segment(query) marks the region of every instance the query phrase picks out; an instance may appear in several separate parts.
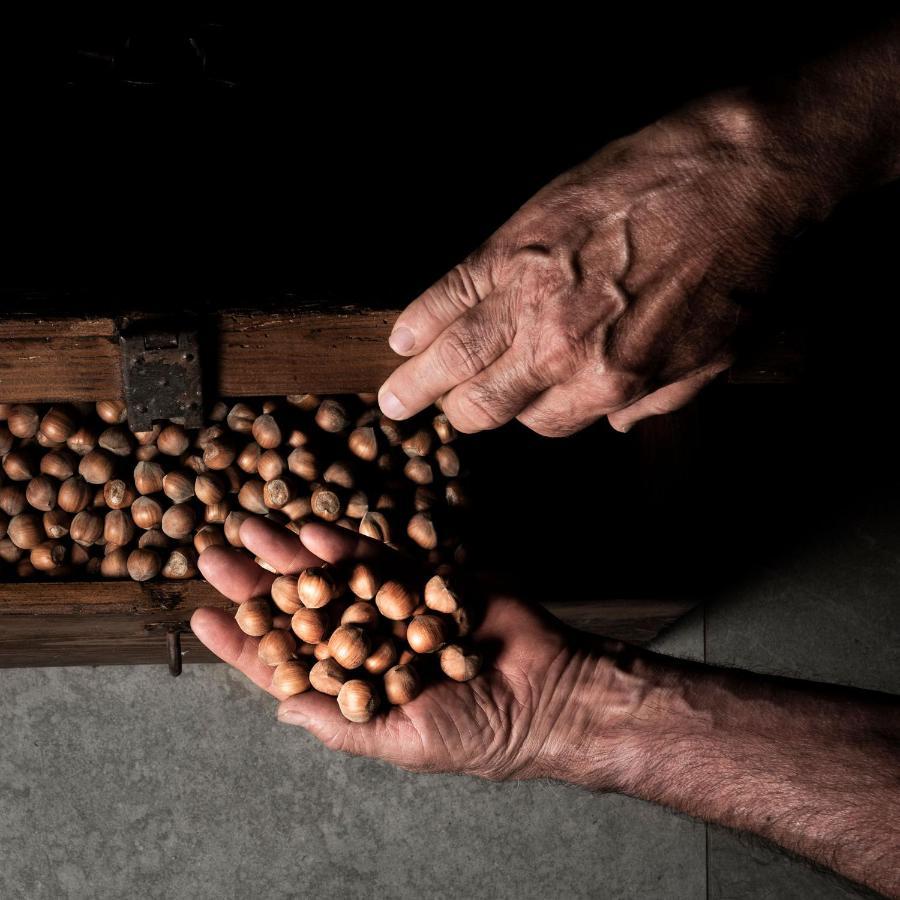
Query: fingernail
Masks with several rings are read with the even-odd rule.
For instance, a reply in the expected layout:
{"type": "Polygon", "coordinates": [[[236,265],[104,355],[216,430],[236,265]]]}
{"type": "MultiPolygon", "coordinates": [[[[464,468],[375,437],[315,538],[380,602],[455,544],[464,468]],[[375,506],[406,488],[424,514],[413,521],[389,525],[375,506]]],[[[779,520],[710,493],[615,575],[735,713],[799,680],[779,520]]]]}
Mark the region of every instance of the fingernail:
{"type": "Polygon", "coordinates": [[[389,345],[396,353],[405,353],[409,351],[413,348],[415,341],[412,330],[405,326],[398,326],[392,333],[389,339],[389,345]]]}
{"type": "Polygon", "coordinates": [[[398,398],[390,390],[385,390],[379,396],[379,404],[382,411],[387,417],[394,419],[401,419],[405,417],[406,413],[406,408],[398,398]]]}
{"type": "Polygon", "coordinates": [[[278,721],[287,724],[304,727],[309,721],[308,717],[299,710],[279,710],[277,714],[278,721]]]}

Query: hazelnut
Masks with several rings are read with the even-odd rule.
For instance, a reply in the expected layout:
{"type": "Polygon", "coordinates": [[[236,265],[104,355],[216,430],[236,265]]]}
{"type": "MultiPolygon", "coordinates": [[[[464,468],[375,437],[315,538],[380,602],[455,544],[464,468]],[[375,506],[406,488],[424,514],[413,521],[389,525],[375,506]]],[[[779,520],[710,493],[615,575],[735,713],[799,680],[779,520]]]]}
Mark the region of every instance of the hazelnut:
{"type": "Polygon", "coordinates": [[[266,665],[276,666],[290,659],[294,658],[297,647],[296,640],[290,631],[276,628],[270,631],[261,638],[258,647],[258,656],[266,665]]]}
{"type": "Polygon", "coordinates": [[[209,524],[223,524],[226,520],[231,511],[229,503],[226,500],[221,502],[207,505],[204,511],[204,521],[209,524]]]}
{"type": "Polygon", "coordinates": [[[259,455],[255,471],[265,482],[280,477],[284,472],[286,465],[284,458],[275,449],[270,449],[259,455]]]}
{"type": "Polygon", "coordinates": [[[311,507],[313,514],[326,521],[333,522],[340,518],[342,507],[341,501],[338,495],[334,492],[325,488],[321,488],[314,491],[311,497],[311,507]]]}
{"type": "Polygon", "coordinates": [[[162,426],[158,423],[153,425],[150,430],[144,431],[133,432],[134,437],[140,446],[155,445],[157,439],[161,431],[162,426]]]}
{"type": "Polygon", "coordinates": [[[259,598],[246,601],[239,606],[235,614],[235,620],[242,631],[249,636],[261,637],[271,631],[273,622],[271,609],[267,600],[263,598],[259,598]]]}
{"type": "Polygon", "coordinates": [[[227,493],[226,485],[222,477],[213,472],[197,475],[193,486],[193,490],[200,502],[206,505],[218,503],[224,499],[227,493]]]}
{"type": "Polygon", "coordinates": [[[141,461],[136,464],[134,471],[134,483],[138,492],[143,495],[155,493],[159,492],[163,490],[164,473],[162,468],[158,463],[150,461],[141,461]]]}
{"type": "Polygon", "coordinates": [[[373,600],[380,586],[380,581],[371,567],[364,563],[359,563],[354,566],[348,582],[348,586],[353,594],[357,597],[363,600],[373,600]]]}
{"type": "Polygon", "coordinates": [[[40,417],[36,407],[26,404],[16,404],[10,408],[7,419],[7,429],[16,437],[24,439],[34,437],[39,429],[40,417]]]}
{"type": "Polygon", "coordinates": [[[160,558],[154,550],[146,548],[139,548],[131,551],[127,559],[127,570],[129,575],[133,580],[141,582],[150,580],[158,575],[161,567],[160,558]]]}
{"type": "Polygon", "coordinates": [[[161,524],[163,516],[162,510],[158,502],[147,496],[142,496],[135,499],[130,508],[133,521],[138,527],[146,530],[157,527],[161,524]]]}
{"type": "Polygon", "coordinates": [[[122,426],[111,426],[100,434],[97,442],[100,447],[117,456],[127,456],[131,454],[133,449],[133,440],[129,431],[122,426]]]}
{"type": "Polygon", "coordinates": [[[437,533],[430,513],[426,512],[417,512],[410,520],[407,527],[407,535],[416,544],[424,549],[434,549],[438,543],[437,533]]]}
{"type": "MultiPolygon", "coordinates": [[[[69,513],[63,510],[57,508],[52,510],[45,512],[42,519],[43,528],[48,537],[54,539],[59,539],[68,535],[72,517],[69,513]]],[[[5,535],[5,528],[3,531],[5,535]]]]}
{"type": "Polygon", "coordinates": [[[240,526],[251,515],[247,512],[242,510],[236,510],[228,513],[224,521],[224,534],[229,544],[236,547],[243,547],[243,543],[240,538],[240,526]]]}
{"type": "Polygon", "coordinates": [[[170,552],[160,573],[164,578],[180,580],[196,577],[198,571],[196,565],[196,552],[190,546],[182,546],[174,549],[170,552]]]}
{"type": "Polygon", "coordinates": [[[319,608],[326,605],[338,596],[340,591],[333,569],[328,566],[307,568],[299,574],[297,580],[297,593],[302,604],[308,608],[319,608]]]}
{"type": "Polygon", "coordinates": [[[355,486],[355,477],[351,467],[347,463],[338,461],[330,465],[323,474],[323,478],[326,483],[335,485],[350,490],[355,486]]]}
{"type": "Polygon", "coordinates": [[[34,475],[34,468],[28,454],[19,450],[14,450],[9,452],[3,457],[2,466],[5,473],[10,480],[15,481],[29,481],[34,475]]]}
{"type": "Polygon", "coordinates": [[[414,456],[409,459],[404,467],[404,475],[416,484],[429,484],[433,482],[433,472],[431,466],[423,457],[414,456]]]}
{"type": "Polygon", "coordinates": [[[318,407],[320,400],[318,396],[314,394],[307,393],[296,395],[287,395],[286,400],[290,404],[305,412],[312,412],[318,407]]]}
{"type": "Polygon", "coordinates": [[[313,654],[317,660],[331,659],[331,654],[328,648],[327,642],[322,641],[314,646],[313,654]]]}
{"type": "Polygon", "coordinates": [[[0,456],[3,456],[11,450],[14,443],[14,437],[5,425],[0,425],[0,456]]]}
{"type": "Polygon", "coordinates": [[[127,411],[123,401],[98,401],[96,404],[96,413],[103,421],[109,424],[122,424],[126,419],[127,411]]]}
{"type": "Polygon", "coordinates": [[[456,480],[452,480],[447,483],[445,487],[445,499],[448,506],[453,507],[464,507],[468,505],[468,499],[465,490],[460,482],[456,480]]]}
{"type": "Polygon", "coordinates": [[[449,478],[455,477],[459,475],[461,467],[460,461],[457,453],[451,446],[442,446],[435,452],[435,459],[442,475],[449,478]]]}
{"type": "Polygon", "coordinates": [[[430,609],[441,613],[452,614],[459,608],[459,599],[458,595],[449,582],[445,575],[436,574],[425,584],[424,595],[425,605],[430,609]]]}
{"type": "Polygon", "coordinates": [[[396,664],[398,656],[396,646],[391,638],[384,638],[373,648],[363,664],[367,672],[374,675],[379,675],[384,673],[390,668],[396,664]]]}
{"type": "Polygon", "coordinates": [[[375,603],[380,613],[386,618],[392,620],[407,619],[413,612],[418,604],[418,599],[414,592],[404,585],[396,581],[387,581],[380,587],[375,597],[375,603]]]}
{"type": "Polygon", "coordinates": [[[92,501],[94,493],[80,474],[69,478],[60,485],[57,495],[57,503],[60,508],[69,513],[77,513],[87,508],[92,501]]]}
{"type": "Polygon", "coordinates": [[[281,693],[290,696],[296,695],[307,691],[310,687],[309,671],[306,663],[295,660],[287,660],[276,667],[272,677],[272,686],[281,693]]]}
{"type": "Polygon", "coordinates": [[[378,511],[370,511],[363,516],[359,524],[359,533],[375,540],[386,542],[390,541],[391,535],[390,527],[387,519],[384,514],[378,511]]]}
{"type": "Polygon", "coordinates": [[[351,679],[342,686],[338,694],[338,706],[343,716],[350,721],[356,723],[364,723],[371,720],[379,706],[379,697],[372,685],[365,681],[358,679],[351,679]]]}
{"type": "Polygon", "coordinates": [[[254,421],[251,429],[253,438],[260,447],[265,450],[277,448],[281,443],[282,439],[281,429],[273,416],[264,414],[257,417],[254,421]]]}
{"type": "Polygon", "coordinates": [[[393,447],[401,445],[402,437],[400,427],[400,423],[385,416],[381,415],[378,419],[378,425],[379,429],[389,445],[393,447]]]}
{"type": "Polygon", "coordinates": [[[226,422],[229,428],[233,431],[241,433],[250,433],[257,416],[253,409],[244,403],[237,403],[231,408],[226,417],[226,422]]]}
{"type": "Polygon", "coordinates": [[[175,424],[169,424],[162,429],[157,439],[156,444],[160,452],[169,456],[179,456],[189,449],[190,441],[185,430],[182,426],[175,424]]]}
{"type": "Polygon", "coordinates": [[[7,528],[7,535],[16,547],[25,550],[31,550],[45,540],[45,535],[41,519],[36,515],[31,513],[20,513],[11,519],[7,528]]]}
{"type": "Polygon", "coordinates": [[[423,457],[428,455],[431,449],[433,441],[432,433],[426,429],[421,429],[401,442],[401,448],[408,457],[423,457]]]}
{"type": "Polygon", "coordinates": [[[129,543],[134,539],[135,527],[131,517],[127,510],[113,509],[106,513],[104,520],[104,527],[103,536],[108,543],[121,546],[129,543]]]}
{"type": "Polygon", "coordinates": [[[346,509],[346,514],[350,517],[356,519],[360,519],[368,512],[369,504],[367,495],[361,491],[356,491],[350,497],[347,502],[346,509]]]}
{"type": "Polygon", "coordinates": [[[433,615],[416,615],[408,625],[406,640],[412,650],[417,653],[430,653],[436,651],[445,643],[447,636],[447,629],[443,619],[433,615]]]}
{"type": "Polygon", "coordinates": [[[281,575],[273,581],[271,589],[271,597],[277,608],[283,612],[291,615],[295,613],[301,608],[297,589],[298,577],[293,575],[281,575]]]}
{"type": "Polygon", "coordinates": [[[363,628],[370,627],[374,627],[378,624],[380,617],[377,607],[370,602],[360,601],[349,605],[344,611],[340,620],[340,625],[356,625],[363,628]]]}
{"type": "MultiPolygon", "coordinates": [[[[163,492],[176,504],[183,503],[190,499],[194,494],[194,477],[184,472],[178,471],[173,471],[164,475],[162,483],[163,492]]],[[[197,476],[198,479],[209,476],[197,476]]]]}
{"type": "Polygon", "coordinates": [[[19,485],[7,485],[0,488],[0,509],[6,514],[10,516],[15,516],[24,511],[27,505],[24,488],[19,485]]]}
{"type": "Polygon", "coordinates": [[[314,481],[318,476],[318,464],[315,456],[311,451],[300,448],[295,448],[288,456],[287,461],[287,465],[290,472],[307,481],[314,481]]]}
{"type": "Polygon", "coordinates": [[[435,432],[443,444],[447,444],[456,439],[458,435],[455,429],[445,414],[440,413],[434,417],[432,424],[435,432]]]}
{"type": "Polygon", "coordinates": [[[455,681],[462,682],[470,680],[476,676],[481,668],[482,660],[480,655],[476,653],[467,653],[459,644],[449,644],[441,651],[439,660],[441,668],[445,675],[455,681]]]}
{"type": "Polygon", "coordinates": [[[217,471],[224,470],[234,463],[236,456],[236,450],[230,442],[224,439],[211,440],[206,446],[203,451],[202,461],[208,469],[217,471]]]}
{"type": "Polygon", "coordinates": [[[353,625],[341,625],[333,632],[328,641],[328,645],[332,658],[346,669],[355,669],[363,664],[369,653],[369,641],[365,631],[360,627],[353,625]]]}
{"type": "Polygon", "coordinates": [[[311,515],[311,507],[310,496],[296,498],[290,501],[281,509],[281,513],[288,517],[289,521],[294,522],[298,520],[305,519],[311,515]]]}
{"type": "Polygon", "coordinates": [[[300,607],[293,615],[291,621],[291,628],[296,636],[302,641],[312,644],[316,644],[323,640],[327,631],[329,623],[328,613],[320,609],[300,607]]]}
{"type": "Polygon", "coordinates": [[[173,505],[166,510],[161,519],[161,528],[166,535],[175,540],[183,540],[190,535],[196,523],[196,514],[194,508],[187,503],[173,505]]]}
{"type": "Polygon", "coordinates": [[[265,504],[263,495],[264,483],[256,479],[248,479],[241,488],[238,494],[238,501],[241,506],[249,512],[260,515],[265,515],[268,510],[265,504]]]}
{"type": "Polygon", "coordinates": [[[337,433],[347,428],[350,423],[345,409],[341,403],[332,399],[325,399],[320,403],[315,415],[315,420],[321,429],[330,433],[337,433]]]}
{"type": "Polygon", "coordinates": [[[225,546],[226,540],[222,528],[217,525],[206,524],[195,533],[193,541],[195,549],[199,553],[212,546],[225,546]]]}
{"type": "Polygon", "coordinates": [[[15,563],[21,559],[23,555],[23,550],[14,544],[10,538],[7,536],[0,539],[0,559],[10,564],[15,563]]]}
{"type": "Polygon", "coordinates": [[[228,409],[227,405],[223,401],[218,401],[213,406],[209,413],[208,419],[214,422],[220,422],[224,421],[227,415],[228,409]]]}
{"type": "Polygon", "coordinates": [[[254,442],[250,442],[243,449],[236,459],[238,467],[248,474],[255,474],[258,469],[258,464],[262,454],[261,448],[254,442]]]}
{"type": "Polygon", "coordinates": [[[104,522],[98,514],[88,510],[83,510],[75,515],[70,525],[70,538],[83,546],[89,546],[96,543],[102,539],[104,522]]]}
{"type": "Polygon", "coordinates": [[[65,442],[75,431],[75,423],[69,411],[59,406],[52,406],[40,421],[39,430],[49,441],[58,444],[65,442]]]}
{"type": "Polygon", "coordinates": [[[289,503],[294,497],[294,490],[292,482],[287,479],[278,477],[265,482],[263,489],[263,501],[268,509],[281,509],[289,503]]]}
{"type": "Polygon", "coordinates": [[[84,426],[73,433],[66,441],[67,448],[79,456],[84,456],[97,446],[97,437],[91,428],[84,426]]]}
{"type": "Polygon", "coordinates": [[[113,549],[110,553],[105,555],[100,561],[100,574],[108,578],[124,578],[129,576],[128,564],[129,550],[121,546],[113,549]]]}
{"type": "Polygon", "coordinates": [[[393,705],[400,705],[410,702],[421,692],[421,680],[417,670],[410,664],[398,664],[384,673],[384,681],[385,693],[389,702],[393,705]]]}
{"type": "Polygon", "coordinates": [[[43,511],[48,511],[56,507],[58,490],[56,483],[50,478],[46,476],[39,476],[30,480],[26,488],[26,500],[33,508],[43,511]]]}
{"type": "Polygon", "coordinates": [[[121,509],[129,507],[136,498],[137,494],[135,489],[132,485],[121,479],[110,479],[104,486],[103,490],[105,502],[108,507],[112,509],[121,509]]]}
{"type": "Polygon", "coordinates": [[[378,454],[378,441],[373,427],[358,427],[350,433],[348,440],[348,446],[351,452],[360,459],[371,462],[375,460],[378,454]]]}
{"type": "Polygon", "coordinates": [[[42,456],[39,467],[41,473],[63,481],[70,477],[74,474],[76,466],[72,452],[67,449],[52,450],[42,456]]]}

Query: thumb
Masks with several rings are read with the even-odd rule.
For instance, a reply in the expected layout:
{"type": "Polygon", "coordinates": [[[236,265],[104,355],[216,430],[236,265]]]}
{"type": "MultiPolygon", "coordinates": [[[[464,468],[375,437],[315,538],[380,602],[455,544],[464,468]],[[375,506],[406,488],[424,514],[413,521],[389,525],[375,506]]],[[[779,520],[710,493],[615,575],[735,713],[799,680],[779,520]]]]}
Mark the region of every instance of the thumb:
{"type": "Polygon", "coordinates": [[[341,713],[335,698],[311,690],[305,693],[290,697],[279,704],[276,716],[281,723],[302,727],[330,749],[346,752],[354,755],[379,756],[377,739],[378,717],[369,723],[350,723],[341,713]]]}

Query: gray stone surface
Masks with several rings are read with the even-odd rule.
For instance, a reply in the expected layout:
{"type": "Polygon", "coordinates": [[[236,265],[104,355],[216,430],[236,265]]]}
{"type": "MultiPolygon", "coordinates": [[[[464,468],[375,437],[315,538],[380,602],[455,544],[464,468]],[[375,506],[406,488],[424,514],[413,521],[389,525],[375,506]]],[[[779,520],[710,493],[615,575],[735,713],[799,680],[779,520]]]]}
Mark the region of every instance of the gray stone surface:
{"type": "Polygon", "coordinates": [[[0,896],[3,900],[102,897],[278,898],[296,896],[371,897],[617,897],[702,898],[705,892],[703,827],[643,803],[615,796],[599,796],[548,783],[493,785],[461,777],[417,777],[377,763],[328,753],[302,731],[275,722],[274,702],[222,666],[192,666],[177,681],[160,667],[4,671],[0,712],[0,896]]]}

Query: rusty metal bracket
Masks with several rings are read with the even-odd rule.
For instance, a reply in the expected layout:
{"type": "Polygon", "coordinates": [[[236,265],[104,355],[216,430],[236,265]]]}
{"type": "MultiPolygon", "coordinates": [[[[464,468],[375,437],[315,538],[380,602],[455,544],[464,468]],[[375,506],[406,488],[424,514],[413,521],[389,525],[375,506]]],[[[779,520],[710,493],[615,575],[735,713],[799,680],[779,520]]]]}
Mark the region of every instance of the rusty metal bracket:
{"type": "Polygon", "coordinates": [[[176,678],[182,671],[181,633],[190,633],[190,624],[186,621],[181,622],[174,622],[152,623],[145,626],[147,631],[163,631],[166,636],[166,650],[169,673],[176,678]]]}
{"type": "Polygon", "coordinates": [[[120,333],[123,380],[129,426],[136,431],[150,430],[155,419],[169,419],[190,428],[201,428],[203,408],[199,334],[198,329],[169,328],[163,323],[153,319],[134,323],[120,333]]]}

